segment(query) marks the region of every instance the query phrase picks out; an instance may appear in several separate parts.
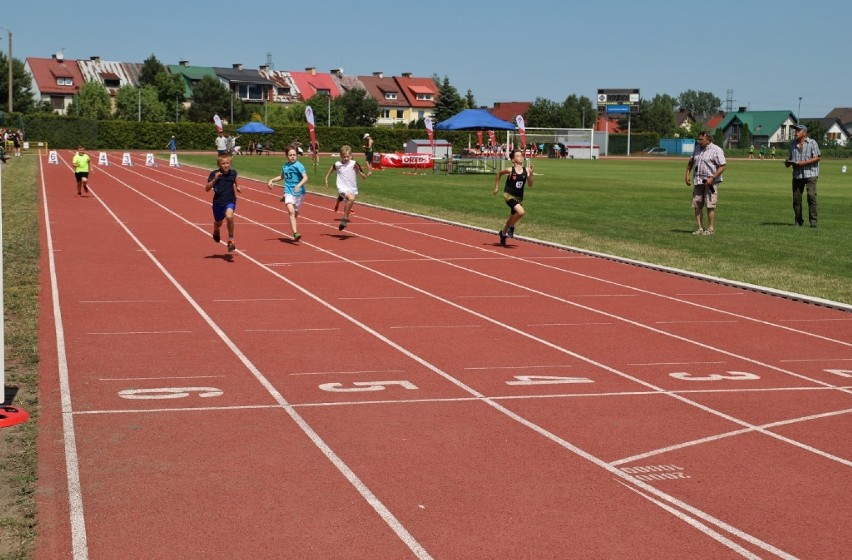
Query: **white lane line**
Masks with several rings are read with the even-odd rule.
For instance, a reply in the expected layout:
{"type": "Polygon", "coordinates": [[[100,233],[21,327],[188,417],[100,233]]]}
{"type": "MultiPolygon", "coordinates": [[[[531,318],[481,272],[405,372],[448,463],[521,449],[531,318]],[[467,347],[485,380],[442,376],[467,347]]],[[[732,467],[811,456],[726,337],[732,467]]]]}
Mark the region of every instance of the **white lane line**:
{"type": "Polygon", "coordinates": [[[629,363],[625,365],[632,366],[657,366],[666,365],[664,366],[673,365],[691,365],[714,364],[722,364],[727,363],[724,361],[690,361],[686,362],[661,362],[639,363],[629,363]]]}
{"type": "Polygon", "coordinates": [[[852,318],[814,318],[812,319],[782,319],[778,321],[781,322],[832,322],[839,321],[841,322],[852,321],[852,318]]]}
{"type": "MultiPolygon", "coordinates": [[[[852,408],[834,411],[768,423],[751,428],[741,429],[689,441],[646,452],[610,462],[611,465],[616,466],[629,463],[693,446],[714,442],[727,438],[744,434],[756,431],[756,429],[767,430],[778,427],[852,413],[852,408]]],[[[851,461],[848,466],[852,466],[851,461]]]]}
{"type": "Polygon", "coordinates": [[[389,300],[410,299],[414,299],[413,296],[375,296],[371,297],[339,297],[338,300],[365,300],[369,301],[378,300],[389,300]]]}
{"type": "Polygon", "coordinates": [[[390,329],[449,329],[472,328],[481,328],[481,325],[409,325],[404,325],[400,326],[389,326],[390,329]]]}
{"type": "Polygon", "coordinates": [[[87,335],[100,336],[122,336],[129,335],[170,334],[190,334],[194,331],[182,330],[168,330],[164,331],[129,331],[107,332],[88,332],[87,335]]]}
{"type": "Polygon", "coordinates": [[[79,303],[84,304],[126,304],[149,303],[169,303],[169,300],[80,300],[79,303]]]}
{"type": "Polygon", "coordinates": [[[778,360],[782,363],[799,362],[825,362],[848,361],[852,361],[852,358],[816,358],[810,359],[807,358],[803,359],[788,359],[778,360]]]}
{"type": "MultiPolygon", "coordinates": [[[[54,255],[51,221],[48,204],[48,195],[42,158],[39,158],[43,208],[50,277],[52,305],[57,352],[57,363],[59,378],[62,415],[62,426],[69,506],[69,519],[71,534],[71,549],[73,560],[88,560],[88,550],[85,519],[80,481],[79,460],[77,451],[64,331],[60,302],[56,266],[54,255]]],[[[67,161],[63,161],[68,168],[67,161]]]]}
{"type": "Polygon", "coordinates": [[[333,328],[310,328],[288,329],[245,329],[244,333],[245,332],[255,332],[259,333],[270,332],[314,332],[337,331],[341,329],[338,326],[333,328]]]}
{"type": "Polygon", "coordinates": [[[745,295],[745,292],[710,292],[706,293],[677,293],[673,295],[678,296],[698,296],[702,297],[713,296],[740,296],[745,295]]]}
{"type": "Polygon", "coordinates": [[[655,321],[655,324],[714,324],[733,323],[737,323],[740,321],[732,320],[674,320],[670,321],[655,321]]]}
{"type": "Polygon", "coordinates": [[[197,376],[172,376],[150,377],[138,377],[116,378],[99,378],[98,381],[118,381],[116,382],[135,381],[160,380],[181,379],[193,379],[216,378],[224,378],[227,376],[221,375],[199,375],[197,376]]]}
{"type": "Polygon", "coordinates": [[[295,298],[246,298],[244,299],[217,299],[211,300],[215,303],[240,303],[257,302],[280,301],[295,301],[295,298]]]}
{"type": "Polygon", "coordinates": [[[548,369],[557,368],[571,368],[571,365],[563,364],[559,364],[555,365],[529,365],[507,366],[495,366],[473,367],[465,367],[464,370],[495,370],[506,369],[510,370],[525,369],[531,369],[544,368],[548,369]]]}
{"type": "Polygon", "coordinates": [[[311,376],[322,375],[357,374],[388,373],[403,373],[407,370],[401,369],[388,369],[386,370],[363,370],[341,371],[332,371],[310,372],[300,372],[290,373],[291,376],[311,376]]]}
{"type": "Polygon", "coordinates": [[[463,295],[455,296],[459,299],[470,299],[485,298],[508,299],[516,299],[514,298],[523,299],[527,299],[531,296],[524,294],[518,295],[463,295]]]}
{"type": "Polygon", "coordinates": [[[528,324],[527,327],[546,326],[582,326],[605,325],[609,325],[614,324],[611,322],[580,322],[576,323],[538,323],[528,324]]]}

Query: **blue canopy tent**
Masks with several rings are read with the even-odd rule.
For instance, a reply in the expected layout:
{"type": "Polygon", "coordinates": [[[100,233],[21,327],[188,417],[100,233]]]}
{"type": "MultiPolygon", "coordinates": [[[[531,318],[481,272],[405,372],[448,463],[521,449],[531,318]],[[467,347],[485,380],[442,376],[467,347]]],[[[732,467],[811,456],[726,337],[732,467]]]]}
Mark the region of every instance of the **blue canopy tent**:
{"type": "Polygon", "coordinates": [[[271,134],[275,132],[274,130],[266,126],[262,123],[256,121],[252,121],[237,130],[238,133],[243,133],[247,134],[251,133],[260,134],[271,134]]]}
{"type": "Polygon", "coordinates": [[[467,109],[439,123],[434,127],[438,130],[515,130],[515,124],[510,123],[494,116],[485,109],[467,109]]]}
{"type": "MultiPolygon", "coordinates": [[[[496,117],[484,109],[467,109],[439,123],[435,127],[436,130],[465,130],[472,131],[497,130],[514,131],[516,128],[515,124],[503,120],[496,117]]],[[[507,145],[508,143],[508,131],[507,133],[507,145]]],[[[496,168],[496,161],[493,166],[496,168]]]]}

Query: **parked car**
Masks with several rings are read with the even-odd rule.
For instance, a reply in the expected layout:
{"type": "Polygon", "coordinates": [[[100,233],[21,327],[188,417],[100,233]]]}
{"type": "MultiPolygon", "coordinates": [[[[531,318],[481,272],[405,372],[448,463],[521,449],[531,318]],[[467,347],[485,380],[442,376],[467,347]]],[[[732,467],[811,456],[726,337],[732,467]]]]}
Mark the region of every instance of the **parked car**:
{"type": "Polygon", "coordinates": [[[666,148],[658,147],[650,147],[652,148],[647,148],[643,150],[643,154],[644,153],[651,155],[667,155],[667,150],[666,148]]]}

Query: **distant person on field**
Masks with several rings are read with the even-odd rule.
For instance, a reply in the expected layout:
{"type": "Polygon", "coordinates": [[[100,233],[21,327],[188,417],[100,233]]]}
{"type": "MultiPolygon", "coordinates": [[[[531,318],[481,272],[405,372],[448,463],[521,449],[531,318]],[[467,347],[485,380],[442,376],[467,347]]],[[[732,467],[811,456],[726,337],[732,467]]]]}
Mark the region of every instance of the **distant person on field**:
{"type": "Polygon", "coordinates": [[[784,166],[793,168],[792,183],[794,218],[797,226],[803,226],[802,207],[802,200],[803,192],[807,189],[807,198],[810,226],[816,228],[818,215],[817,208],[817,182],[819,174],[819,164],[821,157],[820,149],[816,141],[808,137],[806,126],[800,124],[793,126],[795,133],[795,139],[790,145],[789,154],[784,166]]]}
{"type": "Polygon", "coordinates": [[[319,155],[318,141],[309,142],[309,150],[311,154],[314,165],[318,164],[319,160],[319,155]]]}
{"type": "Polygon", "coordinates": [[[74,168],[77,190],[76,196],[80,197],[84,191],[87,193],[89,192],[88,182],[88,178],[90,167],[90,156],[87,154],[84,146],[80,145],[77,149],[77,153],[72,157],[72,165],[74,168]]]}
{"type": "Polygon", "coordinates": [[[501,246],[505,246],[507,237],[514,238],[515,224],[526,215],[522,204],[526,185],[533,187],[533,167],[532,163],[529,168],[524,168],[524,152],[519,149],[512,149],[510,156],[512,163],[511,167],[497,171],[493,192],[494,196],[498,193],[500,178],[506,174],[503,197],[505,202],[510,209],[510,214],[503,228],[498,233],[501,246]]]}
{"type": "Polygon", "coordinates": [[[772,160],[775,160],[776,158],[776,150],[775,146],[773,146],[771,147],[770,156],[772,160]]]}
{"type": "Polygon", "coordinates": [[[237,200],[236,193],[242,191],[237,181],[237,171],[231,168],[232,158],[226,155],[219,155],[217,159],[218,168],[210,173],[205,188],[205,192],[214,191],[212,206],[214,220],[212,237],[215,243],[220,243],[220,228],[224,220],[227,222],[228,238],[227,251],[232,252],[236,249],[234,241],[234,214],[237,200]]]}
{"type": "Polygon", "coordinates": [[[692,202],[697,228],[692,234],[697,235],[713,235],[715,231],[715,210],[717,205],[718,187],[722,181],[722,175],[726,167],[726,160],[723,150],[712,142],[712,136],[707,132],[701,132],[698,137],[696,146],[686,168],[685,181],[687,185],[693,185],[692,202]],[[706,208],[707,216],[707,226],[705,230],[702,222],[703,208],[706,208]]]}
{"type": "Polygon", "coordinates": [[[167,145],[167,147],[170,151],[171,153],[175,153],[176,151],[176,139],[174,135],[172,135],[167,145]]]}
{"type": "Polygon", "coordinates": [[[359,175],[366,180],[367,176],[360,166],[352,157],[351,146],[345,145],[340,147],[340,161],[335,162],[331,167],[325,177],[325,186],[328,187],[328,179],[333,172],[337,173],[336,184],[338,192],[338,198],[335,208],[335,213],[340,203],[345,200],[344,207],[344,214],[339,226],[339,230],[343,230],[347,227],[355,199],[358,194],[358,187],[357,180],[359,175]]]}
{"type": "Polygon", "coordinates": [[[749,154],[748,159],[755,159],[754,156],[754,146],[753,144],[749,146],[748,152],[749,154]]]}
{"type": "Polygon", "coordinates": [[[217,137],[215,141],[218,156],[223,156],[228,155],[228,139],[223,132],[219,132],[217,137]]]}
{"type": "Polygon", "coordinates": [[[14,157],[21,157],[21,151],[23,140],[23,134],[22,130],[18,129],[12,133],[13,135],[12,139],[14,147],[14,157]]]}
{"type": "Polygon", "coordinates": [[[363,137],[364,141],[363,146],[365,155],[366,163],[367,175],[372,175],[372,170],[373,148],[374,142],[372,138],[369,133],[365,133],[363,137]]]}
{"type": "Polygon", "coordinates": [[[765,160],[766,146],[764,145],[760,147],[759,152],[759,159],[761,160],[765,160]]]}
{"type": "Polygon", "coordinates": [[[282,167],[281,173],[276,177],[268,181],[268,188],[272,189],[275,182],[284,180],[284,195],[280,200],[285,203],[289,216],[289,220],[293,234],[293,241],[300,241],[301,235],[298,231],[297,220],[306,190],[304,186],[308,179],[305,167],[298,160],[298,152],[296,146],[290,146],[285,150],[288,160],[282,167]]]}

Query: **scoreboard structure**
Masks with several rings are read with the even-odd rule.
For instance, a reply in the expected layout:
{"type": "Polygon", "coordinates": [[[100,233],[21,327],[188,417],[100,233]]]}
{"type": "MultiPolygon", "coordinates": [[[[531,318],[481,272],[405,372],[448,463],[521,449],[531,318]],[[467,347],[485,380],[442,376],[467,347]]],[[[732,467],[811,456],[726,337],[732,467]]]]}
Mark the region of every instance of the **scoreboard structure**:
{"type": "Polygon", "coordinates": [[[640,89],[599,89],[596,97],[598,114],[622,114],[637,113],[639,109],[640,93],[640,89]]]}

